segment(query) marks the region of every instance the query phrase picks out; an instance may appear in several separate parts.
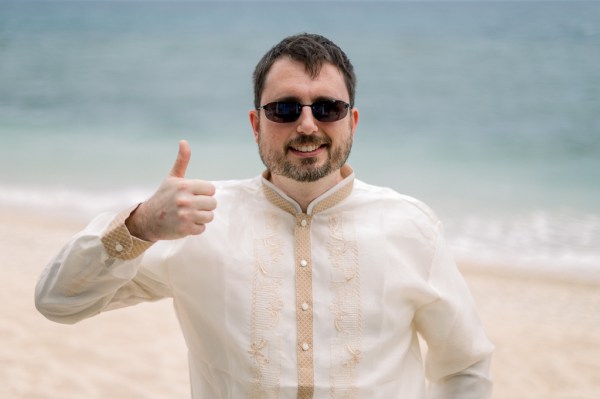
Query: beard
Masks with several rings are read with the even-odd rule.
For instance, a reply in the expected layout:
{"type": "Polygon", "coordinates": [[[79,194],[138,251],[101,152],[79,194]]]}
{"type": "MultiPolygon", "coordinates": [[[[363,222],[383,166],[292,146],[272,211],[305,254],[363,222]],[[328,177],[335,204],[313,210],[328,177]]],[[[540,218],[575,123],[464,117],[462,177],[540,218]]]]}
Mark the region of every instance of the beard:
{"type": "Polygon", "coordinates": [[[300,182],[314,182],[319,180],[340,169],[346,162],[350,154],[353,142],[353,137],[349,128],[347,135],[334,147],[331,139],[325,136],[309,135],[302,135],[290,141],[280,150],[266,148],[262,138],[262,133],[259,127],[258,138],[258,144],[260,157],[263,163],[272,174],[280,175],[294,180],[300,182]],[[319,159],[316,157],[297,159],[292,161],[286,156],[291,146],[298,147],[303,145],[326,146],[327,158],[323,163],[319,165],[319,159]]]}

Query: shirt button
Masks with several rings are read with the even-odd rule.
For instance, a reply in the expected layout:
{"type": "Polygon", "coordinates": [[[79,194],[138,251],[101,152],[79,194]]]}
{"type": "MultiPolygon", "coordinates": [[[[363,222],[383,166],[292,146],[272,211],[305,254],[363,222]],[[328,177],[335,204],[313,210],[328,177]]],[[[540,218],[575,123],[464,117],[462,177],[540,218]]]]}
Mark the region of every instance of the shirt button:
{"type": "Polygon", "coordinates": [[[308,264],[308,262],[304,259],[303,258],[300,262],[301,267],[306,267],[308,264]]]}
{"type": "Polygon", "coordinates": [[[306,311],[310,308],[309,307],[308,303],[304,302],[303,304],[302,302],[301,308],[302,306],[302,310],[306,311]]]}
{"type": "Polygon", "coordinates": [[[124,248],[121,244],[117,242],[115,245],[115,250],[118,252],[122,252],[124,248]]]}
{"type": "Polygon", "coordinates": [[[300,224],[301,224],[302,227],[306,227],[308,223],[306,220],[307,219],[302,219],[300,224]]]}
{"type": "Polygon", "coordinates": [[[302,345],[302,349],[303,351],[307,351],[311,348],[310,347],[308,343],[303,343],[302,345]]]}

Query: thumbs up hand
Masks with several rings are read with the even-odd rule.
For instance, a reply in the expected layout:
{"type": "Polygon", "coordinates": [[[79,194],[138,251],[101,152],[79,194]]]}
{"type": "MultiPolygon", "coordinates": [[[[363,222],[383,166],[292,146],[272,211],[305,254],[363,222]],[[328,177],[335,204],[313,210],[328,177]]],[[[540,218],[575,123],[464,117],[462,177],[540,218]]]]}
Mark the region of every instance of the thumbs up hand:
{"type": "Polygon", "coordinates": [[[179,144],[179,152],[176,160],[169,174],[155,193],[145,202],[140,205],[130,216],[125,223],[132,235],[147,241],[169,240],[181,238],[190,235],[197,235],[203,233],[208,223],[214,219],[213,211],[217,204],[214,198],[215,188],[210,182],[185,178],[185,173],[191,157],[191,151],[188,141],[182,140],[179,144]]]}

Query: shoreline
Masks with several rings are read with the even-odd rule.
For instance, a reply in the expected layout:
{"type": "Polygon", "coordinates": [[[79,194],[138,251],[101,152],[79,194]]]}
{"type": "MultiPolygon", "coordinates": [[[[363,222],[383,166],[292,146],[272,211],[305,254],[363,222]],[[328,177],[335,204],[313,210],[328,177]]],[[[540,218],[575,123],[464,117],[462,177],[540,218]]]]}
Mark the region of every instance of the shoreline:
{"type": "MultiPolygon", "coordinates": [[[[72,235],[84,227],[88,221],[49,215],[45,212],[2,211],[0,215],[0,250],[2,254],[0,274],[6,288],[0,292],[0,340],[4,343],[0,358],[0,380],[8,382],[0,388],[0,397],[48,399],[55,398],[101,398],[109,396],[116,399],[182,397],[189,397],[189,381],[185,345],[170,300],[143,304],[102,314],[72,326],[52,323],[39,314],[34,307],[33,296],[36,281],[46,263],[72,235]]],[[[494,382],[494,399],[592,399],[600,396],[600,382],[597,377],[600,366],[600,284],[590,281],[572,280],[513,268],[509,269],[463,262],[460,268],[470,288],[489,337],[496,346],[492,367],[494,382]]]]}

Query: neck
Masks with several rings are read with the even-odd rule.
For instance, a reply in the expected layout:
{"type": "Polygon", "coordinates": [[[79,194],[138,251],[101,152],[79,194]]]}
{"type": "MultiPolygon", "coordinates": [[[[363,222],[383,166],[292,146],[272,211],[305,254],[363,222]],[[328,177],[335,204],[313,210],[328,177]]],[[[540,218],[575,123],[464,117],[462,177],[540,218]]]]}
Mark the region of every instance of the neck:
{"type": "Polygon", "coordinates": [[[271,174],[268,179],[270,181],[287,195],[299,204],[303,212],[306,212],[308,207],[311,202],[343,180],[343,178],[340,170],[337,170],[329,175],[314,182],[301,182],[279,175],[275,175],[271,174]]]}

